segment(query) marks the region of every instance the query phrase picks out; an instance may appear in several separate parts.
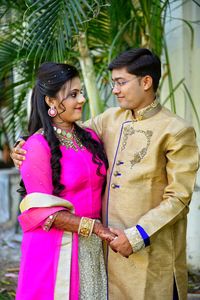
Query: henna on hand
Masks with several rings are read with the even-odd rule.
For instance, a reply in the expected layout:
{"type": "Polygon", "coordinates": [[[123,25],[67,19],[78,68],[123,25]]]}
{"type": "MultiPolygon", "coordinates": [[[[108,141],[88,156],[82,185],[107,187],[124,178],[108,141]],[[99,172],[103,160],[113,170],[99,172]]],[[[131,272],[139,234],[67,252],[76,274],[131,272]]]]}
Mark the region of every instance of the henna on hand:
{"type": "Polygon", "coordinates": [[[116,236],[115,234],[111,232],[109,228],[104,227],[102,223],[98,222],[95,222],[95,223],[93,231],[95,234],[103,240],[108,242],[109,244],[112,240],[113,241],[116,236]]]}
{"type": "MultiPolygon", "coordinates": [[[[78,232],[78,230],[81,218],[80,217],[73,214],[66,210],[62,210],[64,211],[59,211],[53,223],[52,227],[54,227],[60,230],[62,230],[72,232],[78,232]]],[[[109,243],[114,240],[114,239],[116,236],[115,234],[111,232],[109,228],[104,227],[102,223],[100,222],[95,221],[93,232],[95,234],[103,240],[107,241],[109,243]]]]}
{"type": "Polygon", "coordinates": [[[81,219],[80,217],[73,214],[66,210],[62,210],[64,211],[59,211],[54,221],[52,226],[60,230],[62,230],[72,232],[77,232],[79,227],[80,219],[81,219]]]}

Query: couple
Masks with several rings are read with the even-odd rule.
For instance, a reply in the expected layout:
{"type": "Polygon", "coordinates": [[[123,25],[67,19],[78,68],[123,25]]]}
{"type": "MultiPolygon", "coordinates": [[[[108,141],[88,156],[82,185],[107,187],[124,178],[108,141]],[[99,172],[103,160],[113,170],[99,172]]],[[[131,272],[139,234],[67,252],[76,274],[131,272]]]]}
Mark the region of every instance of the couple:
{"type": "Polygon", "coordinates": [[[159,104],[156,99],[156,93],[161,74],[161,66],[159,58],[146,48],[125,51],[110,63],[109,69],[112,73],[112,84],[113,92],[117,97],[120,107],[110,109],[84,124],[85,128],[80,127],[75,123],[81,118],[82,108],[85,100],[81,92],[81,86],[77,71],[74,67],[62,64],[46,63],[40,67],[32,98],[32,109],[29,124],[29,138],[21,150],[22,141],[14,150],[12,156],[16,165],[20,165],[20,170],[26,195],[20,205],[22,214],[18,217],[23,230],[22,254],[17,295],[17,299],[24,300],[76,299],[121,300],[158,300],[187,299],[186,230],[188,208],[195,182],[195,178],[198,167],[198,152],[194,129],[183,120],[159,104]],[[105,266],[102,251],[102,240],[110,246],[105,248],[105,266]],[[107,171],[107,182],[103,198],[102,195],[107,171]],[[26,159],[20,156],[26,149],[26,159]]]}

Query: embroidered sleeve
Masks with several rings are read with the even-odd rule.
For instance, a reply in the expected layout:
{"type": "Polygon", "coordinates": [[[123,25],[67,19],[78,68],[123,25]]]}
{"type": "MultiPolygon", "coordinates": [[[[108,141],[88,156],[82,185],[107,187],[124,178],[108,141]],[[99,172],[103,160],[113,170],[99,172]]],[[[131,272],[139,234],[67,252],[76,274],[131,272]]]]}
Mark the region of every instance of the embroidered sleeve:
{"type": "Polygon", "coordinates": [[[195,183],[196,175],[198,169],[199,157],[198,147],[197,146],[194,129],[190,127],[183,129],[176,134],[176,136],[171,136],[167,145],[166,154],[166,169],[168,181],[168,184],[165,188],[163,196],[163,201],[157,206],[151,209],[137,221],[148,234],[152,242],[153,237],[167,226],[170,226],[185,216],[188,212],[189,208],[188,208],[191,198],[195,183]]]}
{"type": "Polygon", "coordinates": [[[129,228],[124,231],[132,247],[133,251],[133,253],[137,252],[144,248],[145,248],[145,244],[143,239],[141,235],[136,226],[129,228]]]}
{"type": "Polygon", "coordinates": [[[148,235],[144,229],[139,225],[137,225],[133,227],[125,230],[125,233],[133,249],[133,252],[137,252],[142,249],[150,245],[150,240],[148,235]]]}

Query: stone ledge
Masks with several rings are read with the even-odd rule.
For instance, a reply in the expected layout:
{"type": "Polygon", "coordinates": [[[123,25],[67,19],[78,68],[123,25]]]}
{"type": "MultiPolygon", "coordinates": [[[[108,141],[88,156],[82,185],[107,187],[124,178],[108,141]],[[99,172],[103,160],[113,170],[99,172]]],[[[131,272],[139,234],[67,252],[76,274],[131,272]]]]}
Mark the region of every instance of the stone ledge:
{"type": "Polygon", "coordinates": [[[19,171],[15,168],[11,168],[7,169],[0,169],[0,226],[1,230],[6,230],[4,229],[10,228],[16,225],[17,219],[20,196],[16,191],[19,187],[19,183],[20,179],[19,171]]]}
{"type": "Polygon", "coordinates": [[[188,300],[196,299],[200,299],[200,294],[188,294],[188,300]]]}

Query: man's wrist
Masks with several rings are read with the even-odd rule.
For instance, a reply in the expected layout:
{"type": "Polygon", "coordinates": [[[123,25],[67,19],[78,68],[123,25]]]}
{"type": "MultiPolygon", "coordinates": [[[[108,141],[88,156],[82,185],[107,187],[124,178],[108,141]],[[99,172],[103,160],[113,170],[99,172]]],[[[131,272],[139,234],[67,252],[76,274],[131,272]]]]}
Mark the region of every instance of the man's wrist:
{"type": "Polygon", "coordinates": [[[27,140],[29,136],[19,136],[15,142],[13,146],[13,148],[17,147],[18,144],[22,141],[26,141],[27,140]]]}
{"type": "Polygon", "coordinates": [[[135,253],[139,251],[144,248],[145,248],[145,244],[144,240],[141,235],[136,226],[129,228],[125,230],[124,229],[125,234],[128,239],[130,244],[131,244],[133,251],[133,253],[135,253]]]}

